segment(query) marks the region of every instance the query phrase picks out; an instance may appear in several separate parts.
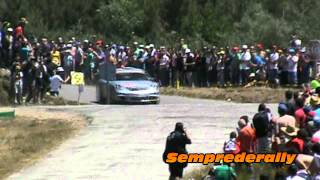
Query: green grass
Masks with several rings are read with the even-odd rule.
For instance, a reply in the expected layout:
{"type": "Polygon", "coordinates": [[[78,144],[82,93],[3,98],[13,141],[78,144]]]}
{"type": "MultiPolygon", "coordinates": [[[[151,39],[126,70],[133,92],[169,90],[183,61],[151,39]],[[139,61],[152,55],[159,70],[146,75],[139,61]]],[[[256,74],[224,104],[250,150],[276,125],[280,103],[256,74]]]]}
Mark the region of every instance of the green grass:
{"type": "Polygon", "coordinates": [[[283,99],[285,91],[289,89],[286,88],[280,88],[276,89],[265,87],[252,87],[248,88],[240,87],[216,88],[217,87],[207,88],[191,88],[183,87],[178,90],[176,88],[166,87],[160,88],[161,94],[168,95],[173,95],[189,97],[207,99],[223,100],[236,102],[243,103],[277,103],[283,99]]]}

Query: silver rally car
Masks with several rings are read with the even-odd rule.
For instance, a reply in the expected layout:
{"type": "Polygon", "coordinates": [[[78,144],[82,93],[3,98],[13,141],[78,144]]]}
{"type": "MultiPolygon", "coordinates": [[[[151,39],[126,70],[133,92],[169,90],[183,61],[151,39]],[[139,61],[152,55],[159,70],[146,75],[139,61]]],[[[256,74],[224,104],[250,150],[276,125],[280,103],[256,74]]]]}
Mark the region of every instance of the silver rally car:
{"type": "Polygon", "coordinates": [[[143,70],[135,68],[125,67],[127,68],[120,68],[116,69],[116,73],[113,79],[109,81],[102,79],[100,79],[97,85],[97,99],[100,103],[104,104],[117,103],[149,103],[158,104],[160,101],[159,84],[156,82],[143,70]]]}

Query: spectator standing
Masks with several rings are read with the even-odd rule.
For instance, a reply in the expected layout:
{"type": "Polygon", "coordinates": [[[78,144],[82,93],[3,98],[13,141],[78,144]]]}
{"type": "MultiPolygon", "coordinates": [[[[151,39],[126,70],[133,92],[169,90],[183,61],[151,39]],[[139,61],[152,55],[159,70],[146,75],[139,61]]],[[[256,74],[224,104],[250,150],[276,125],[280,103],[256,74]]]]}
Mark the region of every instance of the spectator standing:
{"type": "Polygon", "coordinates": [[[56,67],[60,67],[61,65],[61,58],[60,51],[58,51],[58,47],[55,45],[54,45],[52,50],[51,53],[51,61],[56,67]]]}
{"type": "MultiPolygon", "coordinates": [[[[51,77],[50,78],[50,94],[53,96],[59,96],[59,89],[61,88],[61,84],[65,82],[61,77],[61,76],[56,73],[56,71],[54,71],[54,75],[51,77]]],[[[59,71],[59,68],[58,69],[59,71]]]]}
{"type": "Polygon", "coordinates": [[[277,51],[277,47],[274,45],[272,48],[272,49],[269,59],[268,57],[267,70],[267,74],[269,83],[274,84],[276,84],[276,80],[278,77],[278,69],[279,53],[277,51]]]}
{"type": "Polygon", "coordinates": [[[297,64],[299,60],[299,57],[297,55],[295,50],[291,48],[290,50],[289,48],[289,56],[287,57],[288,65],[288,80],[290,85],[296,85],[297,83],[297,64]]]}
{"type": "Polygon", "coordinates": [[[160,85],[166,87],[169,85],[169,68],[170,60],[167,54],[165,49],[162,49],[160,53],[159,67],[159,71],[160,85]]]}
{"type": "Polygon", "coordinates": [[[259,112],[253,116],[253,125],[255,130],[256,136],[257,145],[256,146],[256,152],[259,153],[267,153],[269,150],[269,144],[268,135],[270,128],[270,122],[269,115],[266,108],[264,104],[261,104],[259,107],[259,112]]]}
{"type": "Polygon", "coordinates": [[[245,85],[247,84],[249,79],[248,80],[250,73],[250,67],[251,55],[250,50],[247,45],[243,45],[242,48],[242,52],[240,62],[240,75],[241,85],[245,85]]]}
{"type": "Polygon", "coordinates": [[[194,87],[194,80],[193,82],[194,78],[193,75],[195,63],[195,61],[190,49],[186,49],[185,52],[186,56],[185,57],[185,62],[184,66],[185,64],[186,80],[186,84],[190,87],[194,87]]]}

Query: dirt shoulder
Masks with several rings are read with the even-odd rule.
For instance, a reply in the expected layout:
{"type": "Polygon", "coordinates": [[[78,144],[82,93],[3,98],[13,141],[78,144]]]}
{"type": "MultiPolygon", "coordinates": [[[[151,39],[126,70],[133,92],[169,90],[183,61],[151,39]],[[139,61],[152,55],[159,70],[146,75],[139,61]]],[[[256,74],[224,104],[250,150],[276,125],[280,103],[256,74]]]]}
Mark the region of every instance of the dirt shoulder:
{"type": "MultiPolygon", "coordinates": [[[[0,180],[15,172],[35,162],[54,148],[59,145],[65,140],[76,134],[79,130],[87,125],[87,121],[85,117],[69,111],[55,111],[43,109],[27,108],[18,108],[16,111],[16,118],[12,119],[0,119],[0,144],[1,142],[0,151],[0,180]]],[[[0,111],[5,109],[0,108],[0,111]]]]}
{"type": "MultiPolygon", "coordinates": [[[[230,88],[218,88],[214,87],[210,88],[188,88],[184,87],[179,89],[173,88],[167,87],[169,88],[161,88],[161,94],[166,95],[173,95],[190,97],[197,98],[208,99],[223,100],[236,102],[243,103],[277,103],[283,99],[285,91],[289,89],[286,88],[277,88],[277,89],[265,87],[254,87],[246,88],[242,87],[230,88]]],[[[297,91],[299,89],[290,89],[293,91],[297,91]]]]}

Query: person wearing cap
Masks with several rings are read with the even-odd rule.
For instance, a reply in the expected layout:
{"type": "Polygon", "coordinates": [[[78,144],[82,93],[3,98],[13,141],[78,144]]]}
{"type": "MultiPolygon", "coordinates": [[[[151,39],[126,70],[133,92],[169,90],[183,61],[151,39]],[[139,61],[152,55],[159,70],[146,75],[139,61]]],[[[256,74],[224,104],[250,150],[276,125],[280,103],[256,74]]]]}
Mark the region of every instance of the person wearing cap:
{"type": "Polygon", "coordinates": [[[192,57],[191,51],[190,49],[186,49],[185,52],[185,57],[184,64],[186,79],[186,84],[190,87],[194,87],[194,73],[193,75],[194,71],[195,61],[193,55],[192,57]]]}
{"type": "Polygon", "coordinates": [[[297,84],[297,76],[298,64],[299,58],[296,53],[296,50],[292,48],[289,49],[289,54],[287,58],[288,64],[288,80],[290,85],[294,85],[297,84]]]}
{"type": "Polygon", "coordinates": [[[250,69],[251,55],[250,50],[247,45],[243,45],[242,48],[242,52],[240,62],[240,77],[241,85],[246,85],[248,82],[250,73],[250,69]]]}
{"type": "Polygon", "coordinates": [[[217,68],[217,78],[218,86],[220,87],[224,87],[225,83],[225,73],[224,75],[225,69],[225,65],[227,57],[225,52],[223,49],[217,53],[218,56],[216,70],[217,68]]]}
{"type": "Polygon", "coordinates": [[[61,84],[66,82],[61,78],[61,76],[57,74],[57,71],[63,71],[63,68],[59,67],[58,69],[54,70],[54,75],[49,78],[50,80],[50,92],[51,96],[57,96],[55,97],[59,96],[59,89],[61,88],[61,84]]]}

